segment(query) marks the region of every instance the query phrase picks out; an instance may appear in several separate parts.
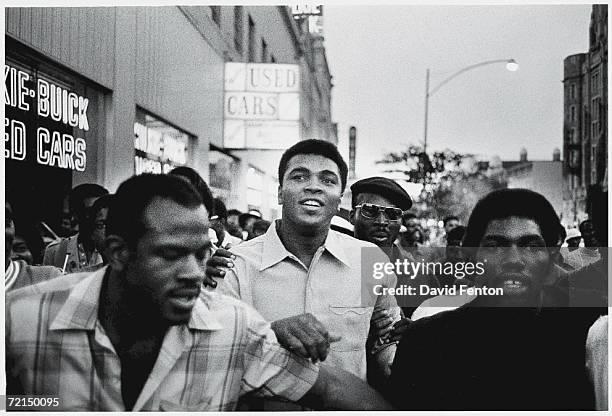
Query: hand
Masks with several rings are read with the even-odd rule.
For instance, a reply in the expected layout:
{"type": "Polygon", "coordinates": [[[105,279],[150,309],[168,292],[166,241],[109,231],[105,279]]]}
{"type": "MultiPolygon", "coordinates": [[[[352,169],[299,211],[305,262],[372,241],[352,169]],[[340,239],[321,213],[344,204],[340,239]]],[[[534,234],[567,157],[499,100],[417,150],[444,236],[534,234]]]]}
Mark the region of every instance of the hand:
{"type": "Polygon", "coordinates": [[[375,338],[382,338],[389,334],[393,328],[392,325],[396,317],[391,310],[387,309],[379,308],[374,310],[371,318],[370,335],[375,338]]]}
{"type": "Polygon", "coordinates": [[[203,283],[205,286],[209,286],[216,289],[217,283],[213,278],[217,277],[220,278],[224,278],[226,272],[221,268],[232,268],[234,265],[231,260],[235,260],[236,256],[226,249],[218,248],[212,256],[206,261],[206,276],[203,283]]]}
{"type": "Polygon", "coordinates": [[[390,333],[389,340],[391,342],[393,342],[401,340],[403,334],[412,322],[409,318],[404,317],[393,326],[393,328],[390,333]]]}
{"type": "Polygon", "coordinates": [[[330,343],[339,341],[341,337],[334,336],[330,335],[324,326],[310,313],[294,316],[272,322],[271,327],[281,345],[291,351],[292,351],[305,358],[310,358],[313,363],[325,360],[328,354],[330,343]]]}

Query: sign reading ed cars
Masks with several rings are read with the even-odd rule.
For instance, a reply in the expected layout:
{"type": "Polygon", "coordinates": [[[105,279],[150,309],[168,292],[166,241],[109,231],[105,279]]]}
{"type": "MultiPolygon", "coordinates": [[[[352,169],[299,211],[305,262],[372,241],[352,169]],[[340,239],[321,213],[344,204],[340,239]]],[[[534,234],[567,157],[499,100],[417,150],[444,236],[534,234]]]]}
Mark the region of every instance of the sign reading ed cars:
{"type": "MultiPolygon", "coordinates": [[[[15,109],[20,115],[35,112],[38,119],[50,119],[59,126],[64,125],[73,130],[89,131],[89,124],[87,116],[88,98],[79,95],[66,89],[40,78],[34,83],[30,74],[6,64],[4,70],[5,77],[4,102],[6,107],[15,109]]],[[[35,143],[36,163],[44,165],[80,171],[85,170],[86,162],[86,141],[76,135],[39,126],[36,130],[35,138],[30,137],[35,143]]],[[[35,146],[27,146],[28,126],[23,122],[13,118],[5,117],[4,126],[5,158],[22,161],[28,157],[27,149],[35,146]]]]}
{"type": "Polygon", "coordinates": [[[298,65],[285,64],[226,63],[225,69],[224,128],[224,147],[232,148],[284,149],[299,140],[300,96],[300,74],[298,65]]]}

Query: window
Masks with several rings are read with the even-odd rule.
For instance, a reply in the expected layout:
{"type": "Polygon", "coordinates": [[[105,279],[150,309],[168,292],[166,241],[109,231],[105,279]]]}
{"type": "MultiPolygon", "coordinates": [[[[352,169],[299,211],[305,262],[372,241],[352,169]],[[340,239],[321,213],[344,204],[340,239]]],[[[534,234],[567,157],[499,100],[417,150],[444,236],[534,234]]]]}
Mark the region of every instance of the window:
{"type": "Polygon", "coordinates": [[[597,176],[596,155],[596,147],[595,145],[591,147],[590,158],[590,166],[591,180],[591,184],[595,184],[597,181],[597,176]]]}
{"type": "Polygon", "coordinates": [[[576,120],[576,109],[574,105],[571,105],[569,109],[570,111],[570,122],[575,122],[576,120]]]}
{"type": "Polygon", "coordinates": [[[256,47],[255,42],[255,24],[251,17],[252,16],[249,16],[248,21],[248,62],[255,62],[255,56],[256,50],[255,52],[256,47]]]}
{"type": "Polygon", "coordinates": [[[594,71],[591,77],[591,85],[592,95],[596,95],[596,91],[597,93],[599,90],[599,71],[594,71]]]}
{"type": "Polygon", "coordinates": [[[580,141],[577,132],[576,128],[572,127],[571,129],[570,127],[569,139],[570,143],[575,144],[579,144],[580,141]]]}
{"type": "Polygon", "coordinates": [[[243,10],[242,6],[234,6],[234,45],[237,52],[241,54],[243,49],[243,10]]]}
{"type": "Polygon", "coordinates": [[[219,26],[220,24],[220,19],[221,7],[219,6],[210,6],[211,12],[211,17],[214,22],[219,26]]]}
{"type": "Polygon", "coordinates": [[[268,46],[264,39],[262,39],[261,44],[261,62],[263,63],[267,62],[268,58],[268,46]]]}
{"type": "Polygon", "coordinates": [[[580,153],[578,150],[574,149],[570,151],[570,160],[569,164],[571,169],[578,169],[580,166],[580,153]]]}
{"type": "Polygon", "coordinates": [[[570,85],[569,94],[569,99],[572,100],[576,99],[576,85],[577,84],[573,83],[570,85]]]}
{"type": "Polygon", "coordinates": [[[601,110],[600,106],[601,100],[600,96],[592,99],[591,104],[591,138],[595,138],[600,132],[600,114],[601,110]]]}
{"type": "Polygon", "coordinates": [[[195,138],[180,130],[137,108],[136,113],[136,120],[134,124],[135,174],[139,174],[147,172],[152,173],[167,173],[174,168],[178,166],[182,166],[188,164],[189,145],[195,138]]]}

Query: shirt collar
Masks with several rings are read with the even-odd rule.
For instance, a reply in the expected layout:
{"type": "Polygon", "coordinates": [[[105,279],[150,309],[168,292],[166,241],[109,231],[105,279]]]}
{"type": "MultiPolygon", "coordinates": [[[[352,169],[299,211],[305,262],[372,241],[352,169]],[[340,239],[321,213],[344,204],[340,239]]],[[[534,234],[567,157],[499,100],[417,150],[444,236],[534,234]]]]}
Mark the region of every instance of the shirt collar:
{"type": "MultiPolygon", "coordinates": [[[[68,330],[72,329],[81,330],[94,330],[97,320],[100,294],[104,277],[109,266],[105,266],[84,279],[78,283],[71,289],[67,299],[50,326],[50,330],[68,330]]],[[[213,297],[207,292],[203,290],[193,309],[190,319],[187,325],[188,329],[199,330],[216,330],[224,328],[209,307],[213,297]]]]}
{"type": "Polygon", "coordinates": [[[94,330],[97,319],[99,297],[104,276],[108,267],[103,267],[78,283],[70,290],[68,297],[50,326],[50,330],[63,330],[67,329],[94,330]]]}
{"type": "MultiPolygon", "coordinates": [[[[263,243],[263,249],[261,265],[259,271],[262,271],[280,262],[288,257],[297,260],[296,256],[287,250],[283,244],[277,232],[277,226],[281,225],[279,219],[270,226],[265,234],[260,237],[263,243]]],[[[327,237],[323,246],[328,253],[341,262],[350,267],[351,265],[344,249],[336,231],[330,229],[328,233],[327,237]]]]}
{"type": "Polygon", "coordinates": [[[19,274],[20,270],[20,266],[19,262],[13,261],[11,258],[9,261],[9,265],[5,272],[5,291],[8,291],[12,286],[16,280],[19,274]]]}

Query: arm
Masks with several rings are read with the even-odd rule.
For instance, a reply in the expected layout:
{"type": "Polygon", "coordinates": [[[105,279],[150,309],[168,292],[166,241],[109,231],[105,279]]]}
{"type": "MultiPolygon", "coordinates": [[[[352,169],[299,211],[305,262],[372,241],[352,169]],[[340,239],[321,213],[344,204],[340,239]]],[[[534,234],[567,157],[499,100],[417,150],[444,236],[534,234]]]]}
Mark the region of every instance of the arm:
{"type": "MultiPolygon", "coordinates": [[[[401,321],[402,317],[401,309],[397,306],[397,302],[394,295],[379,295],[376,300],[373,313],[370,324],[370,332],[367,344],[369,352],[376,363],[374,371],[378,373],[385,379],[389,377],[391,365],[395,356],[396,346],[396,340],[392,338],[394,326],[401,321]]],[[[385,287],[395,287],[397,280],[394,274],[385,283],[385,287]]]]}
{"type": "Polygon", "coordinates": [[[206,262],[206,276],[204,282],[204,286],[209,286],[213,289],[217,287],[217,283],[213,278],[224,278],[226,274],[225,268],[232,268],[234,265],[232,260],[235,260],[236,256],[226,249],[222,248],[218,248],[206,262]]]}
{"type": "Polygon", "coordinates": [[[354,375],[348,372],[333,366],[321,365],[319,370],[319,374],[315,383],[309,391],[299,400],[300,404],[314,409],[357,410],[369,410],[373,411],[388,410],[393,410],[389,403],[376,391],[366,384],[367,383],[354,375]]]}
{"type": "Polygon", "coordinates": [[[322,323],[317,320],[313,315],[307,313],[300,315],[294,316],[272,322],[271,327],[275,334],[280,344],[287,349],[305,358],[311,358],[314,363],[325,360],[329,351],[330,343],[339,341],[340,337],[330,335],[322,323]]]}

